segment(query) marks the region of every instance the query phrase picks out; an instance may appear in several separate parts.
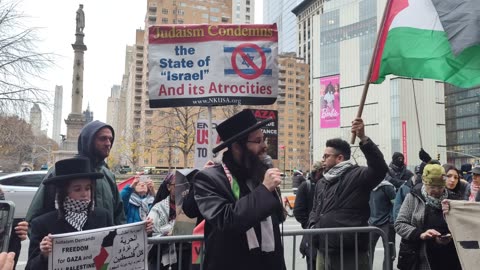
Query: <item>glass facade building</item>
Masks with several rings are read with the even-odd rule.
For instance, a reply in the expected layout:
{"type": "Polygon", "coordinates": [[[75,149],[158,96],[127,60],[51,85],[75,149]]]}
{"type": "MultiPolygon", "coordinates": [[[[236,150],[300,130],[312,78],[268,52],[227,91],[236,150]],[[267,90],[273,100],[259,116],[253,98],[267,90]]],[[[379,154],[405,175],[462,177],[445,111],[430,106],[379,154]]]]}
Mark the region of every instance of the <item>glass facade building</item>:
{"type": "Polygon", "coordinates": [[[269,24],[272,23],[277,23],[278,30],[279,34],[278,49],[279,53],[296,52],[297,44],[297,25],[296,16],[291,12],[295,7],[303,1],[299,0],[264,0],[263,7],[263,23],[269,24]]]}
{"type": "Polygon", "coordinates": [[[459,168],[463,164],[467,163],[476,164],[480,163],[480,88],[463,89],[451,85],[445,84],[445,109],[447,140],[447,161],[454,164],[459,168]]]}

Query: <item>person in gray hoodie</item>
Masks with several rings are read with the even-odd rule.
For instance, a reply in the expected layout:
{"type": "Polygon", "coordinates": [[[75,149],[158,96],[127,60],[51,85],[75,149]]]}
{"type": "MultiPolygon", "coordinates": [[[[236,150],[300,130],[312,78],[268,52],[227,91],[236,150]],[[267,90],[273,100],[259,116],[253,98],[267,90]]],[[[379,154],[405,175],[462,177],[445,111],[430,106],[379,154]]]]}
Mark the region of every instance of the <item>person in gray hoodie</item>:
{"type": "MultiPolygon", "coordinates": [[[[125,224],[126,220],[122,201],[115,181],[115,177],[106,164],[105,159],[109,156],[114,140],[114,131],[111,126],[97,120],[89,123],[82,128],[78,140],[78,156],[88,158],[91,163],[91,167],[93,171],[102,173],[104,177],[97,180],[95,190],[95,197],[96,207],[104,208],[110,214],[115,225],[125,224]]],[[[48,212],[55,210],[55,192],[54,187],[47,187],[42,182],[34,197],[27,213],[26,219],[29,223],[36,217],[48,212]]],[[[47,179],[55,176],[55,171],[53,166],[43,181],[47,179]]]]}

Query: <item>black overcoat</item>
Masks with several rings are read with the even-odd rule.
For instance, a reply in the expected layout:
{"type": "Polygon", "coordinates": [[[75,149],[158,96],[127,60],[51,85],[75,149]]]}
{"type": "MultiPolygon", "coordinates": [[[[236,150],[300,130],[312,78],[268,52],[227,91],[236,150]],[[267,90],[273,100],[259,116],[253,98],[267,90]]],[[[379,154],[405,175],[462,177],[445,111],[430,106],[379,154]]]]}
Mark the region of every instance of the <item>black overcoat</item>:
{"type": "Polygon", "coordinates": [[[202,170],[195,177],[195,199],[202,216],[206,219],[205,230],[205,251],[204,269],[209,270],[246,270],[279,270],[286,269],[284,259],[279,224],[283,221],[282,206],[278,197],[274,192],[270,192],[263,184],[253,186],[249,183],[254,182],[247,179],[238,179],[241,191],[240,198],[236,201],[229,182],[221,164],[202,170]],[[261,243],[260,221],[265,220],[268,216],[272,216],[275,244],[275,251],[268,253],[263,252],[258,248],[249,250],[246,234],[247,230],[254,227],[259,243],[261,243]],[[248,185],[247,192],[242,191],[242,186],[248,185]]]}

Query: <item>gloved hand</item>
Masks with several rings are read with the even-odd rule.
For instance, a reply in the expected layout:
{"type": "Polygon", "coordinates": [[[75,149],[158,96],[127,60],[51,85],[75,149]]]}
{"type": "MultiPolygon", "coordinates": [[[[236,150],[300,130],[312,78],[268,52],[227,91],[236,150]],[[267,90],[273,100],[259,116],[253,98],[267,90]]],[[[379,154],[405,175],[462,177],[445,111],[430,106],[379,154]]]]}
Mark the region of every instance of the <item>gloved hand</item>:
{"type": "Polygon", "coordinates": [[[433,159],[431,157],[422,147],[419,152],[419,156],[420,160],[424,161],[423,162],[427,163],[433,159]]]}

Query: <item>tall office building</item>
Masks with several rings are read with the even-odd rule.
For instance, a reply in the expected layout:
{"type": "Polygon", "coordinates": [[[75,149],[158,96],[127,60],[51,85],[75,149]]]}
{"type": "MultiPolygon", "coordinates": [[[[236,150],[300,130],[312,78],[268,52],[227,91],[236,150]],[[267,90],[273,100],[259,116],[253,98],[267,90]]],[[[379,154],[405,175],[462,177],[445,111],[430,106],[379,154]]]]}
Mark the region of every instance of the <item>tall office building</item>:
{"type": "Polygon", "coordinates": [[[263,23],[277,23],[278,31],[279,35],[278,44],[279,45],[278,49],[279,53],[292,52],[296,52],[298,42],[297,25],[297,19],[295,15],[292,11],[296,6],[302,2],[301,0],[263,0],[263,23]]]}
{"type": "MultiPolygon", "coordinates": [[[[130,67],[130,76],[126,102],[127,112],[127,123],[131,123],[132,129],[126,128],[128,133],[133,133],[129,145],[135,145],[136,153],[129,153],[135,160],[130,162],[132,166],[147,167],[151,166],[168,167],[184,167],[193,165],[193,152],[189,152],[185,161],[181,143],[175,136],[181,128],[181,119],[175,109],[153,109],[149,107],[149,100],[147,82],[147,73],[148,69],[147,62],[147,31],[137,30],[137,39],[133,55],[135,59],[130,67]]],[[[232,22],[232,0],[212,0],[204,1],[186,0],[181,2],[173,1],[147,0],[147,12],[145,22],[145,29],[152,25],[169,24],[224,24],[232,22]]],[[[199,114],[205,108],[191,107],[187,109],[190,115],[189,122],[195,122],[199,114]]]]}
{"type": "Polygon", "coordinates": [[[310,170],[310,162],[309,123],[309,66],[303,60],[298,58],[295,53],[279,54],[279,74],[278,97],[277,101],[274,105],[262,107],[266,108],[270,107],[278,111],[278,127],[279,131],[278,136],[278,145],[284,147],[279,147],[277,167],[290,172],[294,169],[310,170]]]}
{"type": "MultiPolygon", "coordinates": [[[[297,50],[300,57],[305,58],[311,67],[310,76],[312,111],[311,109],[312,146],[313,160],[321,160],[326,140],[337,137],[350,141],[351,121],[355,118],[363,88],[386,0],[327,1],[321,0],[305,0],[293,10],[298,19],[297,25],[299,42],[297,50]]],[[[370,86],[362,117],[366,125],[366,133],[379,147],[388,163],[394,152],[403,152],[410,168],[418,164],[418,152],[420,148],[420,132],[423,140],[423,147],[435,158],[439,153],[443,164],[446,160],[446,150],[444,100],[444,83],[432,80],[413,80],[406,78],[389,76],[382,84],[370,86]],[[413,90],[416,94],[416,106],[418,110],[419,126],[417,120],[413,90]]],[[[358,139],[352,151],[352,159],[362,165],[365,161],[363,155],[358,147],[358,139]]]]}
{"type": "Polygon", "coordinates": [[[63,93],[63,86],[55,86],[54,111],[53,109],[53,122],[52,133],[51,138],[60,145],[61,139],[61,135],[60,137],[61,131],[62,115],[63,93]]]}
{"type": "Polygon", "coordinates": [[[125,104],[120,105],[121,91],[121,86],[119,85],[113,85],[111,89],[111,94],[109,98],[108,96],[107,103],[107,116],[106,114],[107,123],[111,125],[115,131],[119,130],[118,128],[119,124],[119,120],[121,116],[120,109],[121,111],[121,107],[125,107],[125,104]]]}
{"type": "Polygon", "coordinates": [[[83,113],[85,121],[85,124],[87,124],[93,121],[93,111],[90,110],[90,107],[88,103],[87,108],[84,112],[83,110],[83,113]]]}
{"type": "Polygon", "coordinates": [[[255,6],[255,0],[232,0],[232,18],[231,22],[235,24],[243,24],[256,23],[258,22],[254,22],[255,6]]]}
{"type": "Polygon", "coordinates": [[[41,134],[42,116],[42,112],[38,104],[35,103],[32,107],[30,111],[30,123],[32,130],[32,131],[35,136],[39,136],[41,134]]]}
{"type": "Polygon", "coordinates": [[[463,89],[447,84],[445,86],[445,107],[446,121],[447,143],[447,161],[456,165],[458,169],[463,164],[467,163],[474,164],[480,164],[480,88],[463,89]]]}

